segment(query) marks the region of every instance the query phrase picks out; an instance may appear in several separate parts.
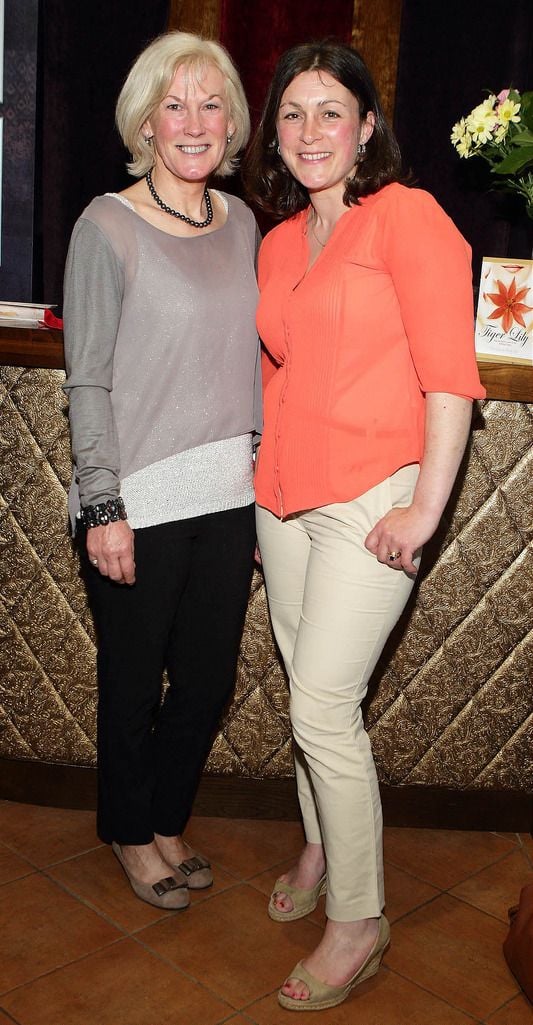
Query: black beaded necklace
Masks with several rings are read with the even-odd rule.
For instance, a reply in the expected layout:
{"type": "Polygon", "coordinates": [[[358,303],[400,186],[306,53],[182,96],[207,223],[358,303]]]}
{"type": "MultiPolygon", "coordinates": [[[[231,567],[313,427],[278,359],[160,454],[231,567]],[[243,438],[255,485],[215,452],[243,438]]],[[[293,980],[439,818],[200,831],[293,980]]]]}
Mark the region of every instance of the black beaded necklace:
{"type": "Polygon", "coordinates": [[[180,212],[173,209],[164,203],[156,191],[152,181],[151,170],[146,173],[146,180],[148,188],[152,197],[158,206],[165,212],[196,228],[203,228],[207,227],[212,223],[213,217],[213,211],[208,189],[206,184],[204,191],[204,198],[207,214],[206,220],[200,222],[196,221],[180,212]]]}

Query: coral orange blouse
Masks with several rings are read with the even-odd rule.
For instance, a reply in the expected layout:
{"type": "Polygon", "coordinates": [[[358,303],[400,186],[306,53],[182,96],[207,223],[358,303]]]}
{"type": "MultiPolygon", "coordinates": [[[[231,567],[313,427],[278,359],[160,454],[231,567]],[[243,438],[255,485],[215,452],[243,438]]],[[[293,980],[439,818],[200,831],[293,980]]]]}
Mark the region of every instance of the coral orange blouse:
{"type": "Polygon", "coordinates": [[[260,249],[258,328],[266,351],[263,358],[264,430],[255,482],[257,502],[282,518],[295,512],[354,499],[405,465],[422,461],[426,392],[448,392],[472,398],[484,398],[475,359],[470,249],[448,216],[428,193],[394,183],[367,197],[340,217],[325,248],[308,272],[307,209],[274,228],[265,238],[260,249]]]}

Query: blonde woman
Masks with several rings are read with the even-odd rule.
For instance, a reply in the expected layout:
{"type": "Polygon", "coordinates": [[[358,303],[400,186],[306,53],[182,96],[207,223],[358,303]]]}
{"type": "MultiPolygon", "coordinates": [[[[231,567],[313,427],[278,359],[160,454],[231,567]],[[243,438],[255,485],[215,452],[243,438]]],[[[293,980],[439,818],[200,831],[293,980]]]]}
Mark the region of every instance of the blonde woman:
{"type": "Polygon", "coordinates": [[[119,132],[132,157],[128,170],[138,180],[122,193],[94,198],[74,227],[66,270],[64,320],[74,471],[71,506],[98,637],[98,753],[99,775],[98,831],[102,840],[112,844],[137,896],[159,907],[180,908],[189,904],[188,890],[212,884],[211,866],[182,840],[198,781],[223,707],[232,690],[252,568],[254,542],[252,435],[257,425],[254,402],[258,345],[254,321],[257,292],[254,268],[257,228],[252,214],[240,200],[210,187],[210,176],[231,174],[249,133],[249,115],[240,79],[227,53],[219,44],[177,31],[158,38],[136,59],[119,97],[116,115],[119,132]],[[161,677],[166,668],[170,685],[161,705],[161,677]]]}

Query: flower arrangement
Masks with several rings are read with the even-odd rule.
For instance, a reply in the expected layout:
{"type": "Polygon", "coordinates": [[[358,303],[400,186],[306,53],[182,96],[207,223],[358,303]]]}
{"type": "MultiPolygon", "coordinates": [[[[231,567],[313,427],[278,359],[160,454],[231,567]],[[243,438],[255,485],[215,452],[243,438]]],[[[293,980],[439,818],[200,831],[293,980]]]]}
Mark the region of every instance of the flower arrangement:
{"type": "Polygon", "coordinates": [[[453,126],[451,141],[461,158],[468,159],[475,156],[481,157],[490,165],[495,185],[508,191],[517,193],[525,199],[528,216],[533,219],[533,92],[520,93],[514,89],[504,89],[497,95],[492,93],[480,104],[453,126]]]}

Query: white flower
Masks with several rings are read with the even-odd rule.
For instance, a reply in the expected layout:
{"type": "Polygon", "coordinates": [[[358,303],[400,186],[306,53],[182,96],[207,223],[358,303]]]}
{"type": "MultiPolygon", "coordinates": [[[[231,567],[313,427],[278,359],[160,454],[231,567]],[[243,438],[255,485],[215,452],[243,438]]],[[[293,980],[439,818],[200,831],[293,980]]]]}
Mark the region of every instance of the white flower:
{"type": "Polygon", "coordinates": [[[479,105],[467,116],[466,121],[467,128],[474,142],[478,144],[483,144],[492,140],[492,134],[498,122],[496,114],[490,101],[493,97],[490,97],[479,105]]]}
{"type": "Polygon", "coordinates": [[[473,155],[472,146],[472,140],[471,136],[466,132],[465,135],[457,141],[456,145],[456,149],[460,157],[467,159],[469,157],[473,155]]]}
{"type": "Polygon", "coordinates": [[[500,124],[519,123],[521,119],[519,114],[520,108],[520,103],[516,103],[508,99],[506,99],[498,105],[496,109],[496,115],[500,124]]]}
{"type": "Polygon", "coordinates": [[[466,120],[463,116],[453,127],[452,132],[450,137],[453,145],[455,146],[459,140],[463,139],[467,131],[466,120]]]}
{"type": "Polygon", "coordinates": [[[509,121],[498,125],[494,133],[494,139],[495,143],[501,143],[508,133],[509,129],[509,121]]]}

